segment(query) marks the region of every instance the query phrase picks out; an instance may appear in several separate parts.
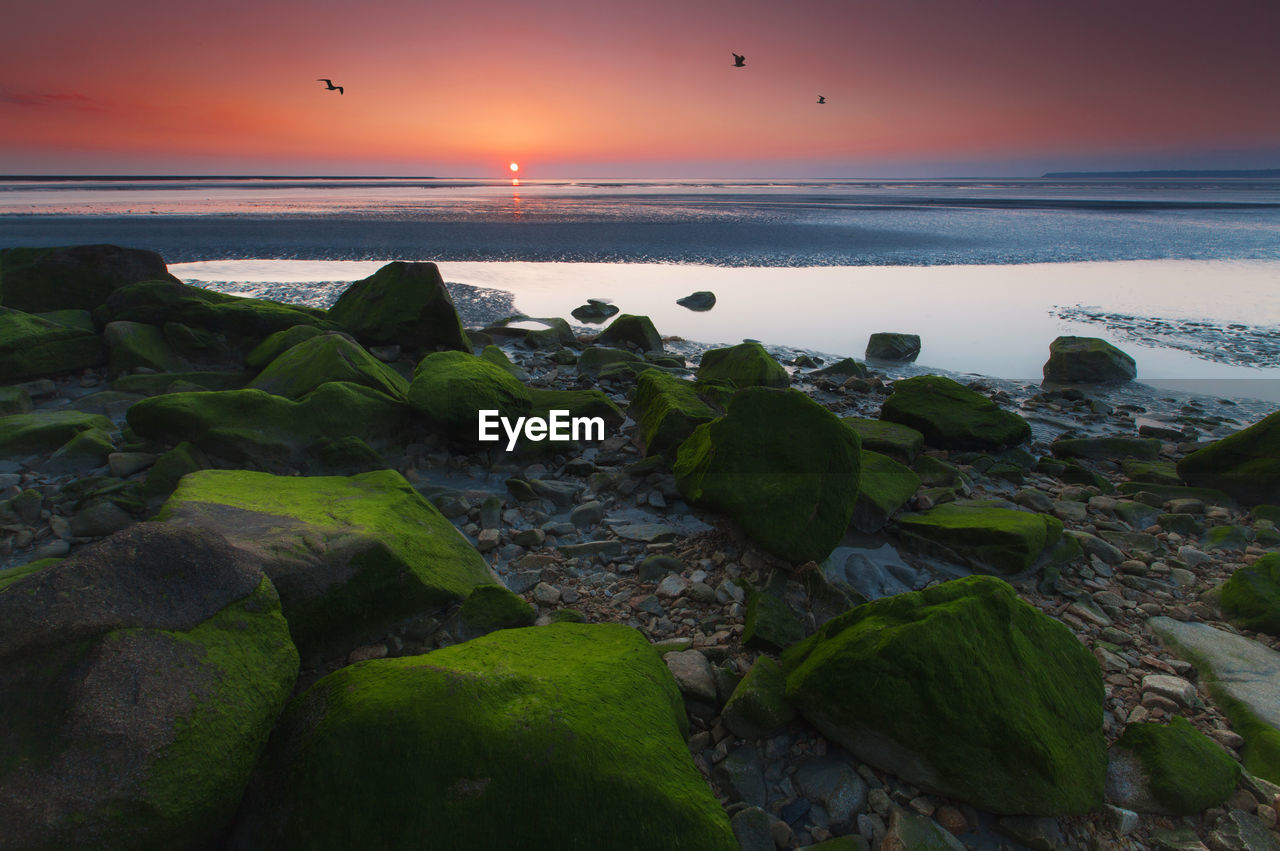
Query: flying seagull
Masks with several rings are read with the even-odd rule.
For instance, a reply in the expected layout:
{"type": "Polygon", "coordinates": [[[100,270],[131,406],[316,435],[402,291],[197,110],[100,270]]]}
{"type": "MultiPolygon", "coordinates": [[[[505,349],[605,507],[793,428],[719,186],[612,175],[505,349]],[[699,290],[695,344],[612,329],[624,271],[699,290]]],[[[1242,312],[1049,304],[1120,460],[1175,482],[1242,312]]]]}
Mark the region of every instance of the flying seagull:
{"type": "Polygon", "coordinates": [[[819,95],[818,98],[817,103],[820,104],[825,104],[826,102],[825,96],[819,95]]]}
{"type": "Polygon", "coordinates": [[[327,78],[317,78],[317,81],[321,81],[326,83],[326,90],[332,91],[333,90],[337,90],[341,96],[344,92],[343,86],[335,86],[331,80],[327,78]]]}
{"type": "Polygon", "coordinates": [[[733,67],[745,67],[745,56],[731,52],[734,57],[734,63],[733,67]]]}

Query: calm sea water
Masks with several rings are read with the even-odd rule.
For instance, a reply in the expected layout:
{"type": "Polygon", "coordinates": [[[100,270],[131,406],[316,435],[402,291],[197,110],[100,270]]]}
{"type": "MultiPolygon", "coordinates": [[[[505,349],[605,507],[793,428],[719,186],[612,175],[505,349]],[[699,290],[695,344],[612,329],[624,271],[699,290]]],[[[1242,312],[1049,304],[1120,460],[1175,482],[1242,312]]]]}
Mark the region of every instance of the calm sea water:
{"type": "Polygon", "coordinates": [[[1280,180],[1211,179],[693,181],[358,179],[217,179],[0,180],[0,247],[108,242],[158,250],[184,279],[214,288],[324,305],[344,287],[390,260],[435,260],[450,281],[507,290],[529,315],[564,315],[588,297],[610,298],[626,311],[649,313],[662,332],[708,342],[733,342],[745,338],[826,353],[860,356],[871,331],[917,332],[924,338],[920,364],[1019,380],[1037,378],[1053,336],[1070,333],[1105,337],[1135,355],[1143,381],[1217,382],[1206,393],[1280,397],[1280,180]],[[696,288],[717,292],[716,309],[695,315],[673,303],[696,288]]]}

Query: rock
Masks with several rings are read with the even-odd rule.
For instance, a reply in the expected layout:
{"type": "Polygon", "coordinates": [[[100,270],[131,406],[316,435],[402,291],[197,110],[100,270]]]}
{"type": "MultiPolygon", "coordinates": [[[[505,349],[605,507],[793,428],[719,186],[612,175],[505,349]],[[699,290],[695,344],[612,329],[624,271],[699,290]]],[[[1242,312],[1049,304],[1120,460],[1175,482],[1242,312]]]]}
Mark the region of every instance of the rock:
{"type": "Polygon", "coordinates": [[[879,847],[880,851],[941,851],[962,851],[965,847],[961,842],[931,819],[895,808],[891,813],[885,837],[879,847]]]}
{"type": "Polygon", "coordinates": [[[859,434],[862,449],[880,453],[906,465],[914,464],[924,444],[924,437],[918,430],[893,422],[853,417],[844,417],[840,420],[859,434]]]}
{"type": "Polygon", "coordinates": [[[248,471],[206,470],[186,475],[156,518],[180,527],[219,530],[236,548],[255,555],[278,590],[294,641],[306,651],[331,643],[351,643],[380,637],[388,624],[410,614],[463,600],[476,586],[496,584],[484,560],[461,533],[395,471],[385,470],[348,477],[288,477],[248,471]]]}
{"type": "Polygon", "coordinates": [[[897,533],[911,545],[985,572],[1007,574],[1018,573],[1032,566],[1043,552],[1057,544],[1062,532],[1062,524],[1056,517],[998,507],[978,502],[954,502],[940,505],[925,512],[901,514],[896,521],[897,533]]]}
{"type": "Polygon", "coordinates": [[[857,814],[866,809],[869,789],[866,781],[844,760],[826,756],[806,760],[798,766],[794,776],[796,784],[804,796],[821,804],[829,816],[831,827],[840,832],[845,832],[855,827],[857,814]]]}
{"type": "Polygon", "coordinates": [[[974,576],[866,603],[824,624],[817,633],[784,654],[789,696],[806,720],[859,758],[924,789],[951,796],[996,813],[1050,815],[1086,812],[1101,803],[1105,765],[1105,740],[1102,727],[1103,684],[1096,660],[1065,626],[1018,599],[1012,588],[998,578],[974,576]]]}
{"type": "Polygon", "coordinates": [[[45,454],[55,451],[84,432],[93,431],[104,433],[112,431],[114,427],[110,420],[103,416],[70,410],[42,410],[24,414],[18,414],[0,418],[0,457],[19,457],[31,454],[45,454]]]}
{"type": "Polygon", "coordinates": [[[396,344],[425,349],[449,349],[470,353],[471,346],[437,266],[429,262],[393,262],[382,267],[370,277],[354,283],[342,293],[328,312],[328,318],[349,331],[366,345],[396,344]]]}
{"type": "Polygon", "coordinates": [[[1230,525],[1214,526],[1207,530],[1201,543],[1204,551],[1209,552],[1215,550],[1244,552],[1253,539],[1254,535],[1253,530],[1246,526],[1230,525]]]}
{"type": "Polygon", "coordinates": [[[637,375],[635,392],[631,400],[630,414],[637,421],[639,437],[647,455],[666,455],[674,457],[681,443],[686,440],[697,426],[712,421],[717,413],[697,395],[693,384],[656,369],[649,369],[637,375]]]}
{"type": "Polygon", "coordinates": [[[886,455],[864,449],[860,455],[861,470],[859,491],[852,519],[852,526],[865,533],[874,533],[884,526],[894,514],[908,502],[920,486],[920,478],[909,469],[886,455]]]}
{"type": "MultiPolygon", "coordinates": [[[[104,364],[106,355],[101,338],[92,328],[91,320],[88,331],[79,325],[68,325],[42,316],[0,307],[0,382],[9,383],[26,381],[43,376],[62,374],[104,364]]],[[[3,413],[24,413],[31,408],[29,397],[26,407],[15,410],[0,408],[3,413]]]]}
{"type": "Polygon", "coordinates": [[[1128,725],[1110,751],[1107,772],[1107,798],[1112,804],[1141,813],[1154,813],[1170,815],[1191,815],[1221,803],[1234,791],[1240,775],[1240,768],[1220,746],[1199,732],[1180,716],[1174,716],[1168,725],[1140,723],[1128,725]]]}
{"type": "Polygon", "coordinates": [[[1170,462],[1163,461],[1143,460],[1130,457],[1121,460],[1121,467],[1125,475],[1133,481],[1154,483],[1175,486],[1183,484],[1176,471],[1176,465],[1170,462]]]}
{"type": "Polygon", "coordinates": [[[149,499],[163,499],[173,492],[181,478],[188,473],[207,468],[209,464],[208,459],[194,446],[188,442],[182,442],[159,457],[149,470],[143,486],[143,494],[149,499]]]}
{"type": "Polygon", "coordinates": [[[703,654],[697,650],[689,650],[666,653],[663,659],[675,680],[682,695],[691,700],[704,702],[713,706],[717,704],[717,695],[715,681],[711,664],[703,654]]]}
{"type": "Polygon", "coordinates": [[[5,802],[5,846],[17,848],[92,847],[204,847],[214,842],[237,806],[274,721],[291,692],[300,665],[275,593],[258,565],[214,534],[147,522],[77,551],[76,555],[15,577],[7,570],[0,583],[0,710],[7,722],[0,728],[0,794],[5,802]]]}
{"type": "Polygon", "coordinates": [[[71,309],[91,311],[106,300],[109,294],[119,287],[141,281],[163,280],[170,283],[178,280],[168,273],[163,257],[155,252],[109,245],[83,245],[67,247],[39,248],[12,248],[0,250],[0,298],[5,306],[30,313],[71,309]]]}
{"type": "MultiPolygon", "coordinates": [[[[21,414],[29,413],[33,407],[30,394],[25,388],[16,386],[0,387],[0,417],[21,414]]],[[[0,320],[4,314],[0,312],[0,320]]]]}
{"type": "Polygon", "coordinates": [[[883,404],[879,418],[911,427],[922,433],[927,444],[940,448],[989,450],[1005,448],[1020,443],[1030,437],[1030,426],[1021,416],[1002,410],[991,400],[949,379],[938,376],[927,375],[894,381],[893,392],[883,404]]]}
{"type": "Polygon", "coordinates": [[[536,609],[522,598],[504,587],[496,585],[480,585],[470,591],[458,612],[460,630],[464,639],[469,640],[499,630],[532,626],[537,616],[536,609]]]}
{"type": "Polygon", "coordinates": [[[913,362],[919,354],[921,347],[921,341],[918,335],[894,332],[877,332],[870,336],[864,355],[869,359],[898,362],[913,362]]]}
{"type": "Polygon", "coordinates": [[[1107,437],[1092,438],[1058,439],[1050,446],[1055,457],[1064,458],[1085,458],[1093,460],[1119,460],[1133,458],[1152,460],[1158,457],[1162,445],[1159,440],[1143,438],[1107,437]]]}
{"type": "Polygon", "coordinates": [[[1245,768],[1252,774],[1280,784],[1280,653],[1254,641],[1197,622],[1181,622],[1165,616],[1148,620],[1148,628],[1179,656],[1193,663],[1199,672],[1200,682],[1231,721],[1232,728],[1245,737],[1246,743],[1243,753],[1245,768]]]}
{"type": "Polygon", "coordinates": [[[706,311],[711,309],[716,304],[716,296],[711,291],[697,291],[688,296],[677,300],[676,303],[693,311],[706,311]]]}
{"type": "Polygon", "coordinates": [[[786,388],[790,382],[787,372],[759,343],[745,342],[735,346],[707,350],[702,356],[697,372],[698,382],[724,382],[735,388],[758,386],[777,388],[786,388]]]}
{"type": "Polygon", "coordinates": [[[141,368],[162,372],[179,372],[189,367],[187,363],[170,348],[159,328],[145,323],[125,321],[115,321],[107,324],[103,333],[103,340],[109,352],[110,376],[115,376],[141,368]]]}
{"type": "Polygon", "coordinates": [[[570,515],[570,521],[576,528],[585,529],[597,525],[604,519],[604,506],[599,500],[592,500],[572,508],[570,515]]]}
{"type": "Polygon", "coordinates": [[[1065,530],[1064,535],[1077,541],[1087,555],[1097,558],[1105,564],[1114,565],[1121,565],[1126,559],[1124,552],[1108,542],[1086,532],[1075,530],[1065,530]]]}
{"type": "Polygon", "coordinates": [[[768,798],[763,765],[759,752],[752,743],[746,743],[732,750],[716,767],[715,776],[733,800],[742,801],[751,806],[765,807],[768,798]]]}
{"type": "Polygon", "coordinates": [[[771,831],[773,819],[766,811],[756,806],[747,806],[736,812],[731,820],[732,829],[742,851],[776,851],[776,846],[771,831]]]}
{"type": "Polygon", "coordinates": [[[582,322],[597,323],[616,315],[620,309],[614,305],[592,299],[589,303],[575,308],[571,312],[572,316],[582,322]]]}
{"type": "Polygon", "coordinates": [[[545,606],[553,606],[559,602],[561,598],[561,590],[550,584],[545,582],[538,582],[533,589],[533,596],[538,603],[545,606]]]}
{"type": "Polygon", "coordinates": [[[1259,819],[1255,815],[1238,810],[1231,810],[1220,818],[1210,833],[1208,841],[1210,851],[1280,851],[1280,839],[1259,819]]]}
{"type": "Polygon", "coordinates": [[[261,370],[286,351],[303,342],[324,333],[322,329],[313,325],[298,325],[273,333],[246,354],[244,359],[246,367],[256,372],[261,370]]]}
{"type": "Polygon", "coordinates": [[[134,522],[134,518],[126,511],[107,499],[95,499],[77,511],[70,520],[70,533],[78,537],[102,537],[124,529],[134,522]]]}
{"type": "Polygon", "coordinates": [[[620,349],[598,346],[594,346],[586,348],[577,360],[577,369],[580,374],[592,377],[598,376],[608,368],[620,364],[630,364],[636,367],[637,374],[650,368],[643,358],[632,352],[620,349]]]}
{"type": "Polygon", "coordinates": [[[779,651],[791,646],[804,638],[804,626],[782,597],[769,591],[755,590],[748,596],[742,640],[745,646],[773,651],[779,651]]]}
{"type": "Polygon", "coordinates": [[[378,660],[338,670],[302,693],[285,713],[231,845],[282,847],[348,840],[365,847],[405,848],[421,845],[425,837],[445,837],[452,848],[499,848],[510,844],[514,825],[527,841],[545,847],[615,848],[619,836],[637,847],[661,847],[676,835],[691,848],[735,851],[738,847],[725,814],[694,765],[684,741],[686,720],[676,682],[640,633],[622,625],[557,623],[544,627],[505,630],[419,656],[378,660]]]}
{"type": "Polygon", "coordinates": [[[610,323],[599,335],[596,342],[602,346],[620,347],[629,344],[643,351],[663,351],[663,346],[661,338],[648,317],[628,314],[621,314],[610,323]]]}
{"type": "Polygon", "coordinates": [[[726,726],[737,736],[748,739],[756,739],[766,737],[795,718],[795,712],[785,694],[785,678],[778,663],[767,656],[760,655],[746,675],[738,684],[725,704],[722,715],[726,726]]]}
{"type": "Polygon", "coordinates": [[[689,580],[677,574],[669,574],[661,580],[655,592],[658,597],[670,600],[677,598],[683,594],[690,585],[689,580]]]}
{"type": "Polygon", "coordinates": [[[371,355],[366,350],[343,334],[330,332],[315,335],[291,347],[272,360],[248,386],[291,399],[299,399],[328,381],[340,381],[363,385],[395,399],[406,399],[410,384],[397,372],[371,355]]]}
{"type": "Polygon", "coordinates": [[[827,366],[809,372],[809,377],[832,378],[838,378],[843,379],[851,377],[865,379],[870,377],[870,372],[864,363],[846,357],[827,366]]]}
{"type": "Polygon", "coordinates": [[[860,459],[857,436],[826,409],[798,391],[749,388],[735,395],[725,416],[699,426],[680,448],[673,471],[681,494],[693,504],[722,511],[736,521],[751,539],[772,553],[795,563],[823,560],[840,541],[852,517],[859,487],[860,459]]]}
{"type": "Polygon", "coordinates": [[[527,389],[506,371],[485,360],[465,352],[440,352],[426,356],[416,367],[408,395],[408,403],[451,442],[472,445],[479,444],[478,413],[481,409],[498,411],[490,434],[498,434],[498,442],[489,444],[504,449],[508,446],[507,435],[497,422],[496,417],[505,417],[514,420],[529,413],[532,407],[532,400],[527,389]]]}
{"type": "Polygon", "coordinates": [[[1280,491],[1280,411],[1247,428],[1185,456],[1178,462],[1177,473],[1189,485],[1219,489],[1242,502],[1250,504],[1264,503],[1273,500],[1280,491]]]}
{"type": "Polygon", "coordinates": [[[140,452],[113,452],[108,457],[108,463],[112,475],[121,478],[127,478],[153,465],[157,460],[159,456],[152,453],[140,452]]]}
{"type": "Polygon", "coordinates": [[[1280,554],[1270,553],[1251,564],[1237,569],[1222,586],[1220,604],[1222,611],[1231,622],[1243,628],[1261,631],[1280,637],[1280,554]]]}
{"type": "Polygon", "coordinates": [[[1043,376],[1046,382],[1074,384],[1079,383],[1091,384],[1125,382],[1136,377],[1136,364],[1133,358],[1113,345],[1098,338],[1066,336],[1060,336],[1051,343],[1049,360],[1043,365],[1043,376]]]}
{"type": "Polygon", "coordinates": [[[110,433],[105,429],[93,428],[78,433],[52,454],[47,462],[41,466],[46,473],[56,474],[79,473],[105,466],[108,458],[115,450],[110,433]]]}
{"type": "Polygon", "coordinates": [[[682,572],[685,566],[680,560],[668,556],[656,555],[647,557],[638,565],[637,572],[639,579],[644,582],[655,582],[660,581],[670,574],[678,574],[682,572]]]}

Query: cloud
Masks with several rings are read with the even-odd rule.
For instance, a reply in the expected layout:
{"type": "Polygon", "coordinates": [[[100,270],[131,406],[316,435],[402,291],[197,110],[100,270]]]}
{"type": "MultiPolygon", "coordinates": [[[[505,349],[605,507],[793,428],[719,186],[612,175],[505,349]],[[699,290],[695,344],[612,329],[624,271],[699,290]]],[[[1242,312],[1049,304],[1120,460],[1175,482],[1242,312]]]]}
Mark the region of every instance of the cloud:
{"type": "Polygon", "coordinates": [[[103,111],[103,107],[90,97],[79,93],[53,94],[12,93],[0,89],[0,103],[5,103],[31,107],[58,107],[86,111],[103,111]]]}

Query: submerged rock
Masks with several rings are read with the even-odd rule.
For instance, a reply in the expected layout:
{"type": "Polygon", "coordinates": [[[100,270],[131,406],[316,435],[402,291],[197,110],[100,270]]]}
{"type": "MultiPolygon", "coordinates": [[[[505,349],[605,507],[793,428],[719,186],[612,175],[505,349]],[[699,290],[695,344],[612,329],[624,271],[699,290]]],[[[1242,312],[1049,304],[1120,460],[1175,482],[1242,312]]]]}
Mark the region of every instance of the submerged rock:
{"type": "Polygon", "coordinates": [[[716,304],[716,296],[711,291],[697,291],[688,296],[677,300],[677,304],[693,311],[703,311],[710,310],[716,304]]]}
{"type": "Polygon", "coordinates": [[[598,300],[589,300],[587,304],[574,308],[571,312],[572,316],[582,322],[596,323],[601,322],[613,316],[619,312],[619,308],[614,305],[598,300]]]}
{"type": "Polygon", "coordinates": [[[1111,383],[1129,381],[1136,376],[1136,364],[1131,356],[1102,339],[1089,337],[1059,336],[1050,345],[1050,357],[1043,367],[1044,381],[1058,383],[1111,383]]]}
{"type": "Polygon", "coordinates": [[[471,347],[452,300],[436,264],[428,262],[393,262],[382,267],[370,277],[354,283],[341,295],[328,312],[327,318],[348,330],[366,345],[396,344],[418,348],[470,351],[471,347]]]}

